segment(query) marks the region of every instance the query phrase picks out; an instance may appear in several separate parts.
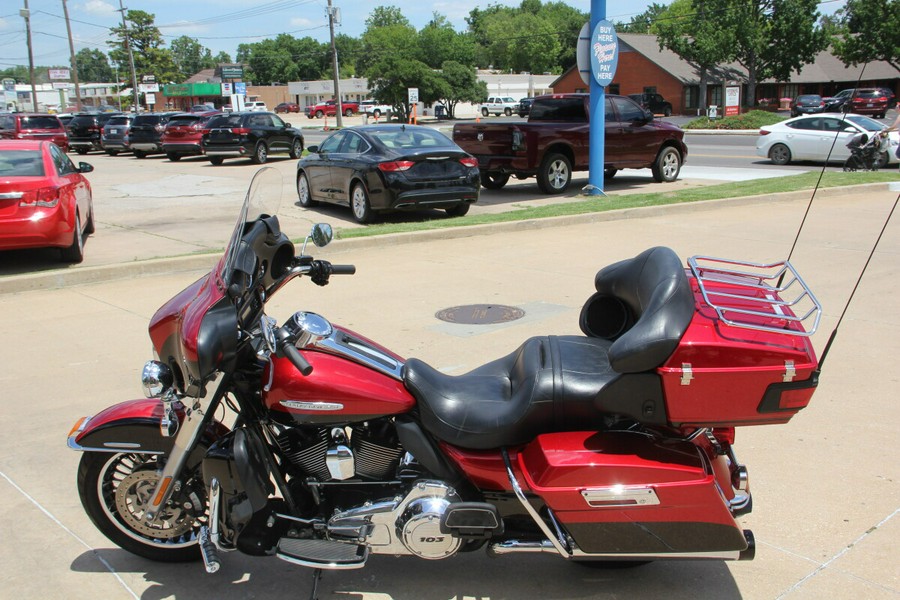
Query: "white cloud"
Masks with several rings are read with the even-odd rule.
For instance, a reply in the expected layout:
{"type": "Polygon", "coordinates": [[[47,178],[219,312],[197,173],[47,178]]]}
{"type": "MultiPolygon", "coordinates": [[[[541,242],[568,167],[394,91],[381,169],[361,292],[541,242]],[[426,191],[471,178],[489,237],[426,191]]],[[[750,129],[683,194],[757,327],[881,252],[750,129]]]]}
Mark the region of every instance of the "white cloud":
{"type": "Polygon", "coordinates": [[[82,5],[82,9],[89,14],[94,15],[107,16],[112,15],[116,12],[116,8],[111,4],[102,0],[88,0],[82,5]]]}
{"type": "Polygon", "coordinates": [[[295,17],[290,19],[289,23],[292,28],[306,28],[310,27],[314,25],[319,25],[319,22],[314,22],[308,18],[300,17],[295,17]]]}

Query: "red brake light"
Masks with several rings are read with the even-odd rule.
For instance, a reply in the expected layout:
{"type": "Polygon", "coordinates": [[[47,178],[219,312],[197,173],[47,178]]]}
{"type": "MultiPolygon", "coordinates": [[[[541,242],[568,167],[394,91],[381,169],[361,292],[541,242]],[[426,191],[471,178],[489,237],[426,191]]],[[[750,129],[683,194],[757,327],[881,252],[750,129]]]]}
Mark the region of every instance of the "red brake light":
{"type": "Polygon", "coordinates": [[[380,163],[378,166],[379,169],[384,172],[390,172],[405,171],[411,168],[415,163],[412,161],[389,161],[391,162],[380,163]]]}
{"type": "Polygon", "coordinates": [[[764,135],[768,135],[770,133],[769,131],[760,129],[759,131],[759,135],[764,136],[764,135]]]}
{"type": "Polygon", "coordinates": [[[460,163],[467,167],[473,168],[478,166],[478,160],[473,157],[465,157],[460,159],[460,163]]]}
{"type": "Polygon", "coordinates": [[[47,207],[51,208],[57,206],[59,201],[58,190],[55,188],[42,188],[35,190],[31,190],[24,193],[20,200],[20,206],[27,207],[47,207]]]}
{"type": "Polygon", "coordinates": [[[203,128],[200,130],[202,135],[207,135],[212,131],[208,128],[203,128]]]}
{"type": "Polygon", "coordinates": [[[234,134],[239,135],[247,135],[251,132],[250,128],[239,127],[241,128],[231,128],[231,132],[234,134]]]}

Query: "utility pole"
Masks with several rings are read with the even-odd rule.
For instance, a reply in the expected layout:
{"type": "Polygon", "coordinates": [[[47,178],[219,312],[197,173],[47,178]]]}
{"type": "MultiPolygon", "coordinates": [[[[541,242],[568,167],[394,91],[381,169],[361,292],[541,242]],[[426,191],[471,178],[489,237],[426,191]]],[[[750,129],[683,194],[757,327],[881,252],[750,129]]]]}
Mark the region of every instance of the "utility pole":
{"type": "Polygon", "coordinates": [[[339,68],[337,52],[335,44],[334,32],[335,10],[332,5],[332,0],[328,0],[328,13],[332,56],[334,89],[336,105],[336,127],[342,128],[342,119],[343,113],[341,95],[339,84],[339,68]]]}
{"type": "Polygon", "coordinates": [[[38,109],[35,81],[33,56],[31,30],[30,27],[30,13],[28,5],[28,0],[24,0],[24,9],[20,9],[20,14],[25,20],[27,36],[27,44],[29,63],[29,73],[31,89],[32,103],[32,111],[37,113],[38,109]]]}
{"type": "Polygon", "coordinates": [[[125,8],[123,5],[122,0],[119,0],[120,7],[119,11],[121,14],[124,40],[125,46],[129,57],[133,88],[132,89],[133,101],[132,110],[135,114],[138,112],[139,102],[139,97],[137,81],[134,60],[125,19],[125,8]]]}
{"type": "Polygon", "coordinates": [[[66,0],[62,0],[62,4],[67,28],[69,46],[70,50],[70,59],[73,81],[75,86],[76,106],[77,113],[81,111],[82,107],[78,74],[78,70],[71,29],[66,0]]]}

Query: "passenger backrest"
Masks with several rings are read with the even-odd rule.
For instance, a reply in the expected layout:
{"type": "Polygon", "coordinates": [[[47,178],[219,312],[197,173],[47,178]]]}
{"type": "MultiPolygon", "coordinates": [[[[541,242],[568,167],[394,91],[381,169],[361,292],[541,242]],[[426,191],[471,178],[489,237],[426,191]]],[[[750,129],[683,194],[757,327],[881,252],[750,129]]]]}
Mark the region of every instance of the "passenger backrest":
{"type": "Polygon", "coordinates": [[[652,370],[662,365],[674,351],[691,322],[694,311],[694,297],[681,261],[671,249],[664,247],[653,247],[633,258],[609,265],[598,272],[595,278],[596,293],[588,301],[582,310],[580,325],[586,335],[616,340],[609,349],[610,364],[618,373],[634,373],[652,370]]]}

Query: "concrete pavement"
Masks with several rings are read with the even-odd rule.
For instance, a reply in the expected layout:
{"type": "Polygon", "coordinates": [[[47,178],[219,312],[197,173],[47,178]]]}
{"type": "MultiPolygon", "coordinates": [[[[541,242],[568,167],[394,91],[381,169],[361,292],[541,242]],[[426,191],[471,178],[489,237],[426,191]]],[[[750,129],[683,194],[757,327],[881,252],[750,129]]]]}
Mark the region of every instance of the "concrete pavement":
{"type": "MultiPolygon", "coordinates": [[[[434,562],[405,558],[374,557],[364,570],[326,573],[318,597],[368,600],[701,598],[736,599],[900,598],[900,574],[895,565],[900,522],[900,474],[894,454],[900,411],[896,358],[900,353],[900,237],[896,221],[889,226],[844,321],[810,406],[786,425],[738,429],[735,450],[750,470],[755,512],[740,520],[758,536],[754,562],[661,562],[630,570],[599,570],[572,565],[551,556],[514,556],[489,560],[480,552],[434,562]]],[[[0,294],[0,327],[9,340],[0,351],[1,423],[7,433],[0,442],[0,564],[0,598],[294,598],[308,595],[312,581],[309,571],[279,561],[228,554],[218,575],[206,575],[200,564],[172,565],[147,562],[116,548],[93,527],[80,506],[74,481],[79,455],[65,448],[65,435],[76,419],[122,400],[140,396],[139,369],[151,355],[146,323],[158,306],[197,277],[213,258],[161,261],[160,273],[141,272],[131,263],[115,279],[93,283],[63,280],[58,288],[0,294]]],[[[402,355],[418,357],[456,374],[508,352],[530,335],[578,333],[577,317],[598,268],[654,245],[668,245],[684,258],[697,253],[765,262],[786,258],[807,206],[807,198],[793,195],[619,212],[606,215],[466,229],[451,237],[430,234],[335,242],[318,254],[335,262],[357,264],[355,277],[335,277],[325,289],[296,280],[269,303],[269,313],[281,322],[297,309],[312,310],[378,341],[402,355]],[[457,326],[438,321],[434,315],[441,308],[470,303],[510,304],[526,310],[525,318],[501,325],[457,326]]],[[[818,194],[792,260],[825,307],[822,326],[812,341],[821,352],[898,192],[881,186],[852,192],[831,190],[818,194]]],[[[287,217],[284,229],[299,236],[301,221],[287,217]]]]}

